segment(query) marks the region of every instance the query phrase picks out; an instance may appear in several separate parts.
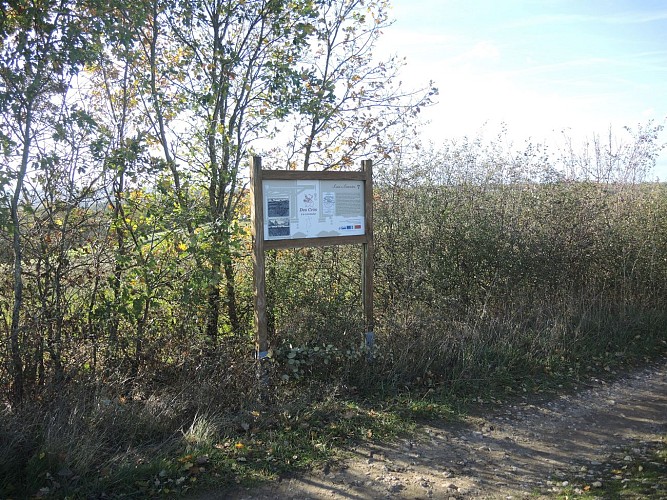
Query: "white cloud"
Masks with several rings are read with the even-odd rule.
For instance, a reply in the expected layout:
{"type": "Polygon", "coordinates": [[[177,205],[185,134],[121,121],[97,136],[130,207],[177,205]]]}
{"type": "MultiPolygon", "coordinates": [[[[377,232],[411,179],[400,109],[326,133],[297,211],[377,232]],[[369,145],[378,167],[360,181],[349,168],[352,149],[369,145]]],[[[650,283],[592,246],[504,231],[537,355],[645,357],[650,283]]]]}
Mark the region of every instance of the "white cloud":
{"type": "Polygon", "coordinates": [[[654,118],[656,115],[655,109],[653,108],[649,108],[644,110],[643,110],[641,114],[644,118],[649,119],[654,118]]]}
{"type": "Polygon", "coordinates": [[[500,51],[498,47],[492,43],[487,41],[480,41],[475,44],[471,49],[462,55],[463,58],[472,58],[482,60],[491,60],[496,61],[500,59],[500,51]]]}
{"type": "Polygon", "coordinates": [[[599,15],[571,14],[539,15],[523,18],[507,23],[507,27],[515,28],[520,27],[553,24],[587,23],[604,24],[623,25],[642,24],[656,22],[667,20],[667,10],[658,10],[656,11],[628,11],[620,13],[599,15]]]}

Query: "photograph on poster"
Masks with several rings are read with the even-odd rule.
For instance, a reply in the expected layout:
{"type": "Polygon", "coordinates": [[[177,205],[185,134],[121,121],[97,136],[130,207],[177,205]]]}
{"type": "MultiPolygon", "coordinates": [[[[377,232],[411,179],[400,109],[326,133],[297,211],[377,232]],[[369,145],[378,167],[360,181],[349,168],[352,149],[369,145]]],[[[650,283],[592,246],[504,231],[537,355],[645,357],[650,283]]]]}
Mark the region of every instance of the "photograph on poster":
{"type": "Polygon", "coordinates": [[[286,197],[272,197],[267,200],[267,213],[268,233],[269,237],[290,237],[290,200],[286,197]]]}
{"type": "Polygon", "coordinates": [[[267,215],[269,218],[278,217],[289,217],[289,198],[283,197],[279,198],[270,198],[267,203],[268,207],[267,211],[267,215]]]}

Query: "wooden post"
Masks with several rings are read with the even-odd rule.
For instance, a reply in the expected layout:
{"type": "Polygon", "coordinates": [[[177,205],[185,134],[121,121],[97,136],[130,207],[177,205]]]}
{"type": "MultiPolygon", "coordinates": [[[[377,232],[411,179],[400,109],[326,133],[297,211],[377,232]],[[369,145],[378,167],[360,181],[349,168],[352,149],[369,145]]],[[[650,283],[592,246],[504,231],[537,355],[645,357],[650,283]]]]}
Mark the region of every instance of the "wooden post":
{"type": "Polygon", "coordinates": [[[257,375],[259,383],[260,401],[265,398],[269,380],[268,373],[268,338],[267,327],[265,269],[263,196],[261,157],[255,156],[251,158],[250,173],[251,196],[253,201],[251,207],[251,225],[252,243],[253,275],[254,314],[255,332],[256,356],[258,365],[257,370],[257,375]]]}
{"type": "Polygon", "coordinates": [[[364,192],[365,214],[366,241],[363,245],[362,256],[362,290],[364,317],[365,339],[366,345],[368,352],[368,360],[371,361],[373,357],[374,341],[373,292],[374,253],[373,232],[373,192],[372,169],[372,160],[362,160],[362,169],[365,174],[364,192]]]}

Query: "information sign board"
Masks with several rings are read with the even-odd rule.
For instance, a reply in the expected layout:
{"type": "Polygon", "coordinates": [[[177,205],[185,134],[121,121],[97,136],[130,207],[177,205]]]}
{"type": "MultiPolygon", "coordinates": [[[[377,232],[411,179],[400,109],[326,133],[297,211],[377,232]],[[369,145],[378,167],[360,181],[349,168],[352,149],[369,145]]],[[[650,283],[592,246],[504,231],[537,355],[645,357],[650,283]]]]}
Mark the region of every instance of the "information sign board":
{"type": "Polygon", "coordinates": [[[364,195],[364,181],[356,180],[262,180],[264,218],[263,231],[265,240],[316,238],[364,235],[366,230],[364,195]]]}
{"type": "Polygon", "coordinates": [[[260,381],[264,387],[268,386],[268,368],[264,362],[268,359],[269,349],[265,265],[265,250],[320,246],[362,244],[362,300],[364,315],[366,345],[371,360],[373,345],[373,203],[372,160],[363,160],[360,172],[318,171],[262,170],[260,157],[252,157],[250,170],[254,313],[257,358],[260,362],[258,373],[260,381]]]}

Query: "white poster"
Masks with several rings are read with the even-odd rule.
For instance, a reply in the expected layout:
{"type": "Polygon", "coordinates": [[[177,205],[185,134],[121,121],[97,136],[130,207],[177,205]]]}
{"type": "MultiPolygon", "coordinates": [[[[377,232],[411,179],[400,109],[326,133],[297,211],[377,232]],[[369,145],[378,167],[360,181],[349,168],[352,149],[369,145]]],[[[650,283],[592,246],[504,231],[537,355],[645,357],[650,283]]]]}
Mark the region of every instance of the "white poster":
{"type": "Polygon", "coordinates": [[[304,180],[263,180],[265,222],[264,235],[266,240],[365,235],[364,198],[364,181],[340,181],[324,180],[320,181],[304,180]]]}

